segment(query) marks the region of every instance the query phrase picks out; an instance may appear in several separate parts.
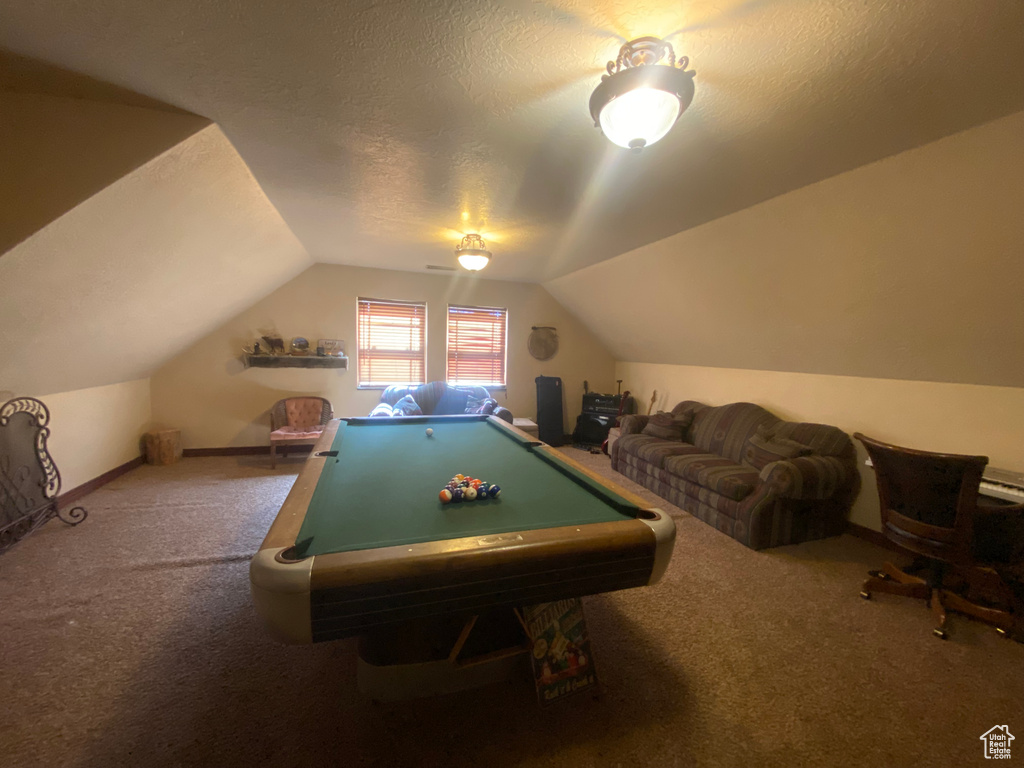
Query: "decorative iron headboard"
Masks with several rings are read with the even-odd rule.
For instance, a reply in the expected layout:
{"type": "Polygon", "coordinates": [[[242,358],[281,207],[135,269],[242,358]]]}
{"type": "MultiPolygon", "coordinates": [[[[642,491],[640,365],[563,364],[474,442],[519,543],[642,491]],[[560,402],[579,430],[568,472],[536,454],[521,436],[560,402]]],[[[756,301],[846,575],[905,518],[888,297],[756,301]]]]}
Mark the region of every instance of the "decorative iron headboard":
{"type": "Polygon", "coordinates": [[[47,449],[49,410],[40,400],[20,396],[0,406],[0,554],[55,516],[70,525],[77,525],[87,517],[87,511],[80,506],[65,510],[58,509],[57,500],[61,485],[60,474],[47,449]]]}

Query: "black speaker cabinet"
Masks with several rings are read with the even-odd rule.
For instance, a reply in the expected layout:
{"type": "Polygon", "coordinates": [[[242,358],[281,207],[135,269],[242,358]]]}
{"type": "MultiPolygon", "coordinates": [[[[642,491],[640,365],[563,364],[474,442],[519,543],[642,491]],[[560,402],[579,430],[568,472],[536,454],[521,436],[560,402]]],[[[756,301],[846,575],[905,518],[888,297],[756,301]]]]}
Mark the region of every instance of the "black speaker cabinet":
{"type": "Polygon", "coordinates": [[[573,434],[573,442],[582,445],[601,445],[607,437],[610,429],[615,421],[616,416],[589,413],[585,413],[578,416],[576,428],[573,434]]]}
{"type": "Polygon", "coordinates": [[[562,382],[559,377],[538,376],[535,380],[537,387],[537,413],[538,435],[540,440],[552,446],[561,446],[564,441],[563,414],[563,397],[562,382]]]}

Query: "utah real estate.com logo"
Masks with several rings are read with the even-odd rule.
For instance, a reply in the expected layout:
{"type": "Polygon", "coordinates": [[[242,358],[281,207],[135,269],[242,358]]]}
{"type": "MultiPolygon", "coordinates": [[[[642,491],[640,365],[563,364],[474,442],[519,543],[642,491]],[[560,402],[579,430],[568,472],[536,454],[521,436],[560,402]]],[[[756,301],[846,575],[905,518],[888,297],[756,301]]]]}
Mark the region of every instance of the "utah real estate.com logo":
{"type": "Polygon", "coordinates": [[[994,726],[979,738],[984,742],[984,757],[987,759],[1009,759],[1011,755],[1011,747],[1010,742],[1015,738],[1009,731],[1007,725],[994,726]]]}

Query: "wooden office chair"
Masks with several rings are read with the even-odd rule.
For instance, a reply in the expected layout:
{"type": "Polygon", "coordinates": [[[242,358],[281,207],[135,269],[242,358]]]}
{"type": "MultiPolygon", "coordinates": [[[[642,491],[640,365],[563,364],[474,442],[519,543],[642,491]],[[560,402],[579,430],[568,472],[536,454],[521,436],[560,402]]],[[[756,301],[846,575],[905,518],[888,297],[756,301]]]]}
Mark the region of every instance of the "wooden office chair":
{"type": "Polygon", "coordinates": [[[1012,533],[1024,513],[1024,505],[979,507],[978,489],[988,457],[933,453],[882,443],[855,432],[854,437],[863,443],[875,468],[884,536],[902,548],[918,556],[919,575],[914,575],[886,562],[882,571],[873,571],[864,584],[860,596],[869,600],[873,592],[889,593],[928,600],[936,621],[934,635],[945,640],[947,609],[965,614],[995,626],[1002,634],[1008,634],[1020,612],[1019,601],[995,569],[1013,554],[990,545],[994,542],[1005,544],[1006,532],[1012,533]],[[983,595],[985,604],[968,600],[964,593],[983,595]],[[1001,533],[992,526],[1009,523],[1001,533]]]}
{"type": "Polygon", "coordinates": [[[282,456],[286,456],[289,447],[297,445],[314,445],[318,440],[326,424],[333,416],[333,408],[329,401],[321,397],[310,396],[282,399],[271,408],[271,422],[270,449],[272,468],[276,468],[277,446],[282,448],[282,456]]]}

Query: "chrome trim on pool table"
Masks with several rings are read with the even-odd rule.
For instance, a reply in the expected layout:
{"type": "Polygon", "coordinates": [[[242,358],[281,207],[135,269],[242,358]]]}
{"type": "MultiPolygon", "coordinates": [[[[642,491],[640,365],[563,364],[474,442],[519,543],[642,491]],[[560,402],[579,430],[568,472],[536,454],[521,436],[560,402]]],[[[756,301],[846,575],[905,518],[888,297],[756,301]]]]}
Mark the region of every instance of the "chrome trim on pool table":
{"type": "Polygon", "coordinates": [[[312,642],[310,598],[310,581],[314,558],[310,557],[300,561],[292,562],[283,561],[277,557],[286,548],[271,548],[258,551],[250,562],[250,589],[258,613],[264,620],[264,624],[277,639],[288,643],[303,644],[312,642]]]}
{"type": "Polygon", "coordinates": [[[648,511],[658,514],[657,519],[649,519],[642,513],[640,519],[651,528],[655,535],[656,542],[655,560],[648,586],[659,582],[667,569],[672,556],[676,534],[676,527],[673,519],[662,510],[654,508],[648,511]]]}

